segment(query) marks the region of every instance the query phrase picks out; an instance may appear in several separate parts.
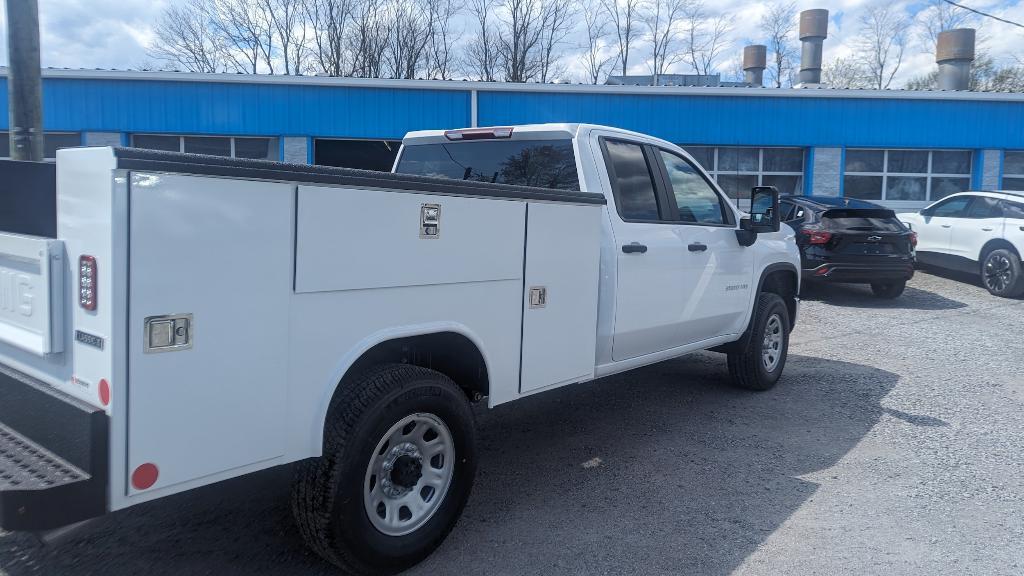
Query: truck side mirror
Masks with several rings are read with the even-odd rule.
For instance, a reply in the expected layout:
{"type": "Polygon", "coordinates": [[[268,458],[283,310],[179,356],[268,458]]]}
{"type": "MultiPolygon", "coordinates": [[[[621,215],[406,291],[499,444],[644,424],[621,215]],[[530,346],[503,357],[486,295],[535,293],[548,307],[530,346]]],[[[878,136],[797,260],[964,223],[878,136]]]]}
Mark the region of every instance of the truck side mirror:
{"type": "Polygon", "coordinates": [[[760,233],[776,232],[780,230],[779,192],[774,186],[756,186],[752,188],[750,217],[748,226],[750,231],[760,233]]]}

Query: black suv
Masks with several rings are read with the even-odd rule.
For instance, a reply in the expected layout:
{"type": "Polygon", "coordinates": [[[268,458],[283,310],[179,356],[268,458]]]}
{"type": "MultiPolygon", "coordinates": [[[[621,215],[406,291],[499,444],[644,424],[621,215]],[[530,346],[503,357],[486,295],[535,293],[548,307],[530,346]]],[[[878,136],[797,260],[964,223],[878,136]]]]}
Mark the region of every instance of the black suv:
{"type": "Polygon", "coordinates": [[[780,200],[780,219],[794,229],[801,256],[804,280],[870,284],[873,293],[880,298],[895,298],[903,293],[907,280],[913,277],[917,237],[915,232],[898,220],[894,212],[874,203],[848,198],[809,196],[783,196],[780,200]]]}

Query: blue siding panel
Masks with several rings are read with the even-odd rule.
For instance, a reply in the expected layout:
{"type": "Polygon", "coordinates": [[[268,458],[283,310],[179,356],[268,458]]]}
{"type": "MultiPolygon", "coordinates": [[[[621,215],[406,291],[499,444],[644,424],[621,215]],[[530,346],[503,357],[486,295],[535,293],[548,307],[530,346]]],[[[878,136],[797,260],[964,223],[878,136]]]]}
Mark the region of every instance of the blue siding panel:
{"type": "MultiPolygon", "coordinates": [[[[407,131],[469,125],[470,96],[468,91],[430,90],[191,82],[69,79],[44,79],[44,125],[47,130],[259,135],[299,134],[313,136],[368,138],[401,138],[407,131]]],[[[6,79],[0,85],[0,105],[7,107],[6,79]]],[[[6,128],[8,119],[4,114],[0,126],[6,128]]]]}
{"type": "Polygon", "coordinates": [[[478,94],[480,125],[491,125],[552,122],[584,122],[610,125],[650,134],[676,143],[727,145],[928,147],[943,148],[1024,148],[1024,103],[937,100],[715,96],[680,96],[506,92],[482,92],[478,94]]]}
{"type": "MultiPolygon", "coordinates": [[[[548,122],[592,122],[636,130],[684,144],[788,146],[1024,149],[1024,103],[1014,102],[898,98],[858,98],[757,96],[610,94],[484,90],[478,93],[478,116],[480,126],[548,122]]],[[[441,90],[415,87],[406,88],[121,79],[45,78],[44,83],[44,122],[46,130],[251,135],[297,135],[313,137],[399,138],[411,130],[470,126],[470,89],[441,90]]],[[[6,78],[0,78],[0,106],[7,107],[6,78]]],[[[6,129],[8,118],[0,114],[0,129],[6,129]]]]}

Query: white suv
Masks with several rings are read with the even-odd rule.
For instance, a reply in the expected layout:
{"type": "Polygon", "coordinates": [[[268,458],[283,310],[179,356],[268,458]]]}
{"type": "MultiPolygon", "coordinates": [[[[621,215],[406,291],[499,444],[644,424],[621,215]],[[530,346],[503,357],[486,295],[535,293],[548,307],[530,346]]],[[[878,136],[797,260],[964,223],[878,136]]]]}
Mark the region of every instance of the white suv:
{"type": "Polygon", "coordinates": [[[980,275],[984,285],[994,296],[1013,297],[1024,294],[1024,274],[1021,263],[1021,256],[1024,252],[1024,192],[994,191],[990,192],[967,192],[951,195],[915,213],[898,214],[900,220],[911,225],[918,235],[917,256],[919,262],[980,275]]]}

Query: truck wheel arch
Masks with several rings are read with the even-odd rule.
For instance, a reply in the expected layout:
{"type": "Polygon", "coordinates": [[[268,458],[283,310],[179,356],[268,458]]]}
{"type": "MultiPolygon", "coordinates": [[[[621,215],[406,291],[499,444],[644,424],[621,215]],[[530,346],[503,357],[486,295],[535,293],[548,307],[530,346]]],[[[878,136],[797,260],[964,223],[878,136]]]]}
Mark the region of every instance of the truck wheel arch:
{"type": "Polygon", "coordinates": [[[791,324],[795,323],[797,315],[796,304],[796,297],[799,291],[799,275],[795,266],[789,263],[774,263],[765,267],[760,276],[755,296],[764,291],[771,292],[779,295],[785,301],[789,314],[791,324]]]}
{"type": "Polygon", "coordinates": [[[376,365],[394,363],[415,365],[437,371],[449,377],[474,401],[489,395],[489,371],[487,359],[479,340],[467,327],[457,324],[447,324],[443,326],[434,326],[382,331],[364,340],[341,360],[341,367],[330,381],[318,409],[312,440],[312,454],[318,455],[322,452],[324,428],[331,402],[340,389],[355,379],[359,374],[376,365]]]}

